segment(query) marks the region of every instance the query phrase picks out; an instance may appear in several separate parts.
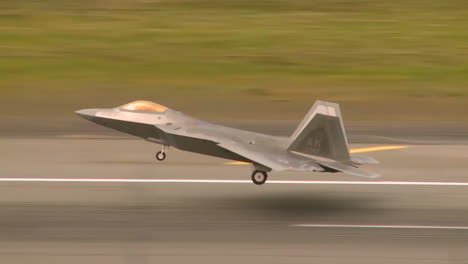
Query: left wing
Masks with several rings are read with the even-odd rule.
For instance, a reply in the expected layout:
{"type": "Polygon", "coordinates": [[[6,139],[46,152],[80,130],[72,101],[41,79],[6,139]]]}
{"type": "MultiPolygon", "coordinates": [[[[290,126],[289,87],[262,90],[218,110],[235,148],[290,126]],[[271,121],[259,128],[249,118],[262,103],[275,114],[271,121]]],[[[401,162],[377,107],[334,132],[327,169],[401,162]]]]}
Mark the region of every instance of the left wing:
{"type": "Polygon", "coordinates": [[[232,152],[244,157],[249,160],[271,169],[280,171],[289,170],[312,171],[324,171],[324,169],[317,163],[313,160],[294,155],[285,151],[282,151],[264,146],[227,143],[219,143],[218,146],[232,152]]]}
{"type": "Polygon", "coordinates": [[[211,135],[211,133],[197,129],[190,128],[190,133],[186,127],[179,129],[179,127],[163,126],[153,126],[158,130],[163,131],[160,135],[163,140],[177,146],[178,144],[174,135],[212,142],[222,148],[228,151],[243,157],[253,163],[258,164],[270,169],[279,171],[288,170],[315,171],[325,171],[322,167],[313,160],[308,158],[293,154],[275,145],[261,144],[250,144],[244,141],[246,140],[235,140],[231,138],[228,140],[211,135]]]}
{"type": "Polygon", "coordinates": [[[266,149],[262,151],[255,147],[255,148],[247,146],[230,144],[218,144],[219,146],[244,157],[263,166],[276,170],[287,170],[310,171],[330,171],[334,172],[339,171],[350,175],[369,178],[375,178],[379,176],[379,174],[363,170],[351,165],[335,161],[323,161],[317,160],[317,161],[292,154],[287,153],[289,152],[273,153],[266,149]]]}
{"type": "MultiPolygon", "coordinates": [[[[311,157],[307,157],[293,153],[284,149],[280,146],[264,144],[250,144],[231,140],[225,141],[209,135],[209,133],[188,133],[183,129],[176,127],[170,127],[158,126],[157,128],[165,133],[160,136],[165,141],[173,143],[177,146],[177,142],[171,142],[176,140],[173,135],[188,137],[195,139],[209,141],[228,151],[243,157],[251,162],[272,170],[282,171],[286,170],[307,171],[319,172],[328,171],[340,171],[352,175],[366,177],[375,177],[379,175],[373,173],[364,171],[350,165],[341,162],[328,160],[327,162],[317,160],[311,157]]],[[[363,163],[372,163],[373,161],[363,156],[353,156],[354,161],[359,161],[363,163]]]]}
{"type": "Polygon", "coordinates": [[[370,178],[376,178],[380,176],[379,174],[372,172],[360,169],[354,166],[338,162],[325,162],[319,161],[319,164],[323,166],[325,168],[331,169],[337,171],[343,172],[350,175],[355,176],[370,178]]]}

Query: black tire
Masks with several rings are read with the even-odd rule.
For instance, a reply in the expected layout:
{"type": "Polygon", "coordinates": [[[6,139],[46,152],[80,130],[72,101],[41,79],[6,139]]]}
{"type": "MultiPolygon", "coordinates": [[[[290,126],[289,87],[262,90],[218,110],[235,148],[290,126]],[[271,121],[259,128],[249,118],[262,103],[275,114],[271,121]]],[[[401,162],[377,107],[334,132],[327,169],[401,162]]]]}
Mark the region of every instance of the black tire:
{"type": "Polygon", "coordinates": [[[156,158],[158,161],[162,161],[166,159],[166,154],[164,152],[160,151],[156,153],[156,158]]]}
{"type": "Polygon", "coordinates": [[[259,185],[260,185],[264,184],[267,180],[268,176],[266,172],[262,171],[259,171],[257,170],[253,172],[251,178],[254,184],[259,185]]]}

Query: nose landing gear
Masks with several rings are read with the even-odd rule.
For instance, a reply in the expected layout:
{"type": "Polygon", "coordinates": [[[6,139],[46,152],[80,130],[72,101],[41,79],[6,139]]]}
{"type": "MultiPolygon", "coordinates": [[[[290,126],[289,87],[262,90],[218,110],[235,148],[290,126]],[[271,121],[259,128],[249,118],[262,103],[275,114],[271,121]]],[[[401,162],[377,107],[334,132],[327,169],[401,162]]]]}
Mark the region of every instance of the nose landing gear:
{"type": "Polygon", "coordinates": [[[156,153],[156,158],[158,161],[162,161],[166,159],[166,155],[165,150],[166,150],[166,146],[163,146],[163,149],[160,151],[156,153]]]}

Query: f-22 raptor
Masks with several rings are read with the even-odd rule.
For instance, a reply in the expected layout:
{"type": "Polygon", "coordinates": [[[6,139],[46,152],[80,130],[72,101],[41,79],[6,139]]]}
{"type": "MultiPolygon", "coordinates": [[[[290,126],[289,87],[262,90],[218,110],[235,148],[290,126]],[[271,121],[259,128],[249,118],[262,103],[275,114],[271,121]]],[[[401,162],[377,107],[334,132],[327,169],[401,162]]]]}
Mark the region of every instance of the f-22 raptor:
{"type": "Polygon", "coordinates": [[[370,157],[350,153],[339,105],[334,103],[320,101],[316,101],[310,110],[294,132],[290,137],[279,137],[227,127],[196,119],[161,105],[147,101],[136,101],[116,108],[100,109],[85,109],[74,112],[85,119],[110,128],[142,138],[148,141],[162,145],[162,150],[156,153],[156,159],[160,161],[165,160],[167,147],[172,147],[186,151],[218,157],[252,164],[252,182],[258,185],[264,184],[267,180],[269,172],[290,170],[299,171],[322,172],[342,172],[352,175],[373,178],[379,175],[359,169],[359,165],[378,162],[370,157]]]}

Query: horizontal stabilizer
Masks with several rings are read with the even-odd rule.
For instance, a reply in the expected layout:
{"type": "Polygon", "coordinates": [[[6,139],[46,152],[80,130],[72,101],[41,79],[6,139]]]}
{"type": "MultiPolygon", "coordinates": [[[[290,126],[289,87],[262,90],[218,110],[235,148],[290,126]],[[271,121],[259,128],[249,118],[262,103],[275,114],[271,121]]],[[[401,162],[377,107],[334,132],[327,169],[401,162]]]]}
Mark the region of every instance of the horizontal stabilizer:
{"type": "Polygon", "coordinates": [[[354,154],[350,154],[351,158],[351,161],[356,164],[360,165],[365,164],[378,164],[379,162],[379,161],[371,157],[362,155],[354,154]]]}
{"type": "Polygon", "coordinates": [[[335,162],[324,162],[320,161],[319,164],[326,169],[336,170],[337,171],[343,172],[350,175],[355,176],[370,178],[376,178],[380,176],[380,175],[376,173],[363,170],[360,169],[346,164],[335,162]]]}

